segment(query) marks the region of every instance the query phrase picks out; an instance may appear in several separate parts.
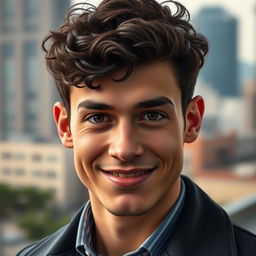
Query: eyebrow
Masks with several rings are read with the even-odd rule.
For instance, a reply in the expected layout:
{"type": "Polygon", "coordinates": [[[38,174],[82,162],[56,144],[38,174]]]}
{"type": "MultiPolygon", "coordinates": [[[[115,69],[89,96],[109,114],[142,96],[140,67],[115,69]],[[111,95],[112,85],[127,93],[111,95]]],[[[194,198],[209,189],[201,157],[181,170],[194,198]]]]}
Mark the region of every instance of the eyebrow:
{"type": "Polygon", "coordinates": [[[110,110],[114,109],[114,107],[110,105],[106,104],[93,101],[89,100],[85,100],[81,102],[80,102],[77,107],[77,111],[80,108],[84,108],[96,110],[110,110]]]}
{"type": "Polygon", "coordinates": [[[164,105],[170,105],[174,106],[174,103],[169,99],[163,96],[159,97],[152,99],[137,103],[135,106],[137,108],[149,108],[156,107],[164,105]]]}
{"type": "MultiPolygon", "coordinates": [[[[135,108],[149,108],[156,107],[164,105],[170,105],[174,106],[174,103],[169,99],[163,96],[155,98],[149,100],[143,101],[136,104],[135,103],[135,108]]],[[[78,104],[77,109],[84,108],[96,110],[113,110],[114,108],[114,106],[103,103],[97,102],[90,100],[84,100],[78,104]]]]}

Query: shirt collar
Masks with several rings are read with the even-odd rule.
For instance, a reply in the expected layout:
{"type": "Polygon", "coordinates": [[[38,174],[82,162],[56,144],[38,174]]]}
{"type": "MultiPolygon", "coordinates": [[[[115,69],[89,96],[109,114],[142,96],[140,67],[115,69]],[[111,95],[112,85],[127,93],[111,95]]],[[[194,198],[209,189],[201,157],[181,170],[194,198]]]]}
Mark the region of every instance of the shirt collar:
{"type": "Polygon", "coordinates": [[[91,255],[96,255],[93,251],[93,242],[92,242],[94,226],[94,222],[91,208],[90,201],[88,201],[84,207],[79,222],[76,240],[76,250],[82,255],[84,255],[86,249],[88,255],[88,251],[91,255]]]}
{"type": "Polygon", "coordinates": [[[181,188],[179,196],[175,203],[167,215],[154,232],[145,240],[141,246],[142,247],[149,251],[151,256],[156,256],[161,255],[164,249],[165,249],[171,233],[172,232],[177,218],[178,218],[179,214],[182,210],[185,199],[185,184],[181,178],[181,188]]]}
{"type": "MultiPolygon", "coordinates": [[[[182,210],[185,198],[185,184],[181,178],[181,188],[179,196],[172,208],[170,210],[168,214],[160,224],[156,230],[146,239],[138,249],[138,250],[125,254],[125,256],[132,256],[143,255],[143,252],[147,251],[151,256],[157,256],[161,254],[166,246],[170,235],[173,230],[175,222],[181,211],[182,210]]],[[[95,227],[91,208],[90,201],[88,201],[85,206],[81,215],[78,227],[76,242],[76,250],[83,256],[85,252],[91,256],[100,256],[93,251],[93,243],[92,243],[94,227],[95,227]]]]}

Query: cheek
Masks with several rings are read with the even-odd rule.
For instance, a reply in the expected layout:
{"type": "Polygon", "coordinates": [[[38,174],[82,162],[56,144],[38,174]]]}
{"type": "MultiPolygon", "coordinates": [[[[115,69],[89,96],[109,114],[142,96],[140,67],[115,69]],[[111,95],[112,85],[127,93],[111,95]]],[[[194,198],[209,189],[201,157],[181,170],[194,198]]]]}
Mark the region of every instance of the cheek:
{"type": "Polygon", "coordinates": [[[73,138],[74,146],[74,157],[75,167],[78,175],[81,181],[87,186],[89,186],[90,181],[94,176],[94,172],[92,166],[95,158],[97,158],[104,150],[104,143],[103,145],[104,138],[98,134],[94,136],[87,134],[89,135],[78,136],[75,138],[73,138]]]}
{"type": "Polygon", "coordinates": [[[156,133],[152,135],[149,141],[150,141],[148,145],[154,152],[160,158],[168,165],[173,164],[179,164],[179,166],[182,161],[183,155],[183,142],[182,137],[179,131],[174,131],[174,129],[166,129],[166,130],[159,132],[161,133],[156,133]]]}
{"type": "Polygon", "coordinates": [[[151,145],[161,151],[169,151],[173,153],[175,151],[179,148],[183,149],[182,148],[183,142],[182,136],[179,129],[173,129],[167,128],[155,133],[152,133],[150,136],[150,140],[148,140],[151,145]]]}
{"type": "Polygon", "coordinates": [[[105,147],[104,145],[105,145],[104,141],[106,141],[105,135],[103,134],[96,133],[82,132],[80,135],[80,133],[73,139],[74,141],[74,148],[76,151],[76,153],[81,161],[84,163],[91,163],[100,153],[104,151],[105,147]]]}

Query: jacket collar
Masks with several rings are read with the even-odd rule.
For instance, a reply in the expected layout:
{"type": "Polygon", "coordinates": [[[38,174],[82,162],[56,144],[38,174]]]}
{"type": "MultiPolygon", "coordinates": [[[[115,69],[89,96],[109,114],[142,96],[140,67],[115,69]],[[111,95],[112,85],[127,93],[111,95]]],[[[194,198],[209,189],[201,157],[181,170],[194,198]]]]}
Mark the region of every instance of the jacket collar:
{"type": "Polygon", "coordinates": [[[188,178],[184,176],[181,176],[186,186],[186,193],[184,206],[182,212],[178,218],[173,232],[170,237],[170,242],[166,252],[168,256],[188,256],[186,255],[197,256],[238,256],[237,251],[233,228],[229,218],[225,211],[213,201],[195,184],[188,178]]]}
{"type": "Polygon", "coordinates": [[[46,255],[67,256],[72,256],[76,255],[76,248],[75,250],[76,244],[76,239],[79,221],[84,207],[86,205],[83,205],[74,216],[69,224],[64,227],[59,231],[61,233],[56,237],[56,241],[52,242],[53,246],[50,247],[46,255]]]}

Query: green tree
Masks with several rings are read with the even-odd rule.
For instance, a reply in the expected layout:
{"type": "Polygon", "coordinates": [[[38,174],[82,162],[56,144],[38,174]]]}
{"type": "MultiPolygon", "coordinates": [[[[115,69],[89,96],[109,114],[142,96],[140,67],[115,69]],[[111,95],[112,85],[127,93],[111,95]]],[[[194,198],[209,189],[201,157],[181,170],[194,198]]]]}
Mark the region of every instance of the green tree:
{"type": "Polygon", "coordinates": [[[9,186],[5,184],[0,184],[0,218],[3,219],[7,218],[8,216],[9,215],[13,213],[13,208],[14,210],[17,200],[17,195],[18,197],[17,190],[12,188],[9,186]]]}
{"type": "Polygon", "coordinates": [[[39,239],[55,231],[59,228],[68,223],[70,219],[70,217],[66,216],[59,218],[60,217],[54,215],[53,212],[48,210],[49,211],[41,212],[29,212],[23,216],[19,219],[18,224],[25,232],[28,239],[34,240],[39,239]]]}
{"type": "Polygon", "coordinates": [[[3,233],[3,224],[6,219],[12,214],[13,214],[14,206],[16,202],[17,198],[17,191],[9,186],[4,184],[0,184],[0,255],[3,255],[3,251],[4,247],[2,235],[3,233]]]}
{"type": "Polygon", "coordinates": [[[5,220],[13,218],[18,219],[18,223],[20,227],[24,230],[27,235],[28,239],[37,239],[50,233],[54,231],[61,226],[67,222],[67,218],[56,219],[54,216],[53,211],[54,200],[53,195],[50,191],[44,190],[39,190],[35,188],[31,187],[27,187],[15,188],[5,184],[0,184],[0,255],[2,255],[3,245],[4,247],[3,241],[1,236],[3,233],[3,224],[5,220]]]}
{"type": "Polygon", "coordinates": [[[50,191],[44,190],[39,190],[35,188],[31,187],[22,187],[24,188],[19,188],[17,191],[18,197],[17,195],[16,206],[21,212],[25,211],[29,211],[43,209],[48,208],[53,201],[54,200],[53,195],[50,191]]]}

